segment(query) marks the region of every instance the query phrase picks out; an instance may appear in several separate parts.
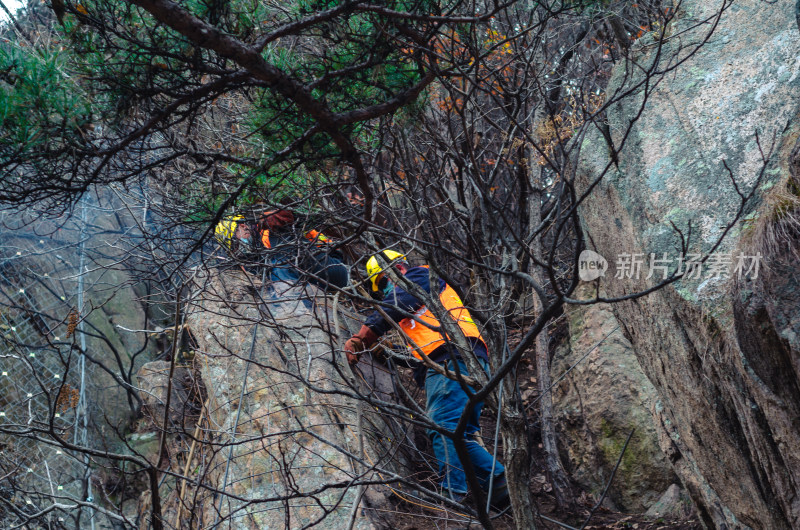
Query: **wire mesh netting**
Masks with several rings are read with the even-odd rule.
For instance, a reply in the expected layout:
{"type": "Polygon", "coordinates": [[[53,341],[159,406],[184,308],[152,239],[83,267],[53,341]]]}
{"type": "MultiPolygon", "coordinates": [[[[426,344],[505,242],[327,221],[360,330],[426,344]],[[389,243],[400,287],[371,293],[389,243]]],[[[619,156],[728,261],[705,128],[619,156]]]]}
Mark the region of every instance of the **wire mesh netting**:
{"type": "MultiPolygon", "coordinates": [[[[38,236],[32,229],[6,230],[0,240],[0,405],[0,418],[4,428],[0,440],[3,444],[3,465],[17,497],[13,503],[34,510],[42,503],[41,494],[63,496],[77,493],[77,483],[84,474],[84,458],[76,458],[60,448],[40,442],[31,431],[51,425],[56,433],[72,441],[86,444],[87,436],[85,417],[91,412],[85,399],[84,382],[91,373],[76,345],[86,341],[76,338],[84,285],[81,265],[85,260],[81,229],[73,220],[65,218],[61,227],[51,234],[38,236]]],[[[13,212],[2,212],[3,226],[13,226],[13,212]]]]}
{"type": "MultiPolygon", "coordinates": [[[[0,463],[4,480],[0,481],[0,495],[21,514],[32,514],[54,502],[91,501],[93,480],[89,457],[66,449],[63,442],[82,447],[100,447],[104,441],[96,434],[105,427],[121,428],[129,416],[118,390],[111,391],[107,374],[98,374],[98,362],[110,364],[112,359],[130,358],[132,347],[119,328],[131,320],[128,313],[138,316],[128,279],[112,268],[120,251],[116,243],[124,232],[119,215],[105,202],[88,195],[72,210],[58,217],[30,216],[14,211],[0,211],[0,301],[0,463]]],[[[76,526],[65,513],[56,511],[45,516],[49,524],[76,526]]],[[[125,376],[125,365],[118,366],[119,375],[125,376]]],[[[93,517],[83,520],[95,527],[93,517]]],[[[13,524],[12,513],[4,524],[13,524]]]]}

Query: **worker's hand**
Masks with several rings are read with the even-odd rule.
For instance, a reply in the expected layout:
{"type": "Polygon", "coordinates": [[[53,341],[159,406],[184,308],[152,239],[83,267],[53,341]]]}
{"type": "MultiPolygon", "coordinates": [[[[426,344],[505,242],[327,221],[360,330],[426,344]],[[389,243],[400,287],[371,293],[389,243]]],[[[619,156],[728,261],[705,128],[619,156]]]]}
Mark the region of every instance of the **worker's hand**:
{"type": "Polygon", "coordinates": [[[378,341],[378,337],[367,325],[362,325],[362,326],[358,333],[354,335],[345,343],[344,348],[348,361],[352,366],[358,362],[360,355],[364,350],[373,346],[378,341]]]}
{"type": "Polygon", "coordinates": [[[361,354],[360,353],[356,353],[346,352],[347,361],[351,366],[355,366],[359,361],[360,356],[361,354]]]}
{"type": "Polygon", "coordinates": [[[361,338],[354,336],[346,341],[344,348],[349,365],[354,365],[358,362],[360,355],[364,350],[364,344],[361,338]]]}

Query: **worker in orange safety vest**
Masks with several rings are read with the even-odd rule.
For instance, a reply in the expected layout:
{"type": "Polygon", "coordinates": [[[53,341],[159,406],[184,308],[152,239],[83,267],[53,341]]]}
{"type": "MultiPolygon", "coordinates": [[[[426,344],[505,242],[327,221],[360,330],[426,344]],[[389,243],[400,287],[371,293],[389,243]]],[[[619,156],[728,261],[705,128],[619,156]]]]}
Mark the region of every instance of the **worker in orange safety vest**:
{"type": "MultiPolygon", "coordinates": [[[[384,315],[377,311],[371,313],[358,333],[351,337],[344,346],[348,361],[356,365],[362,352],[376,343],[379,338],[393,326],[383,315],[395,321],[407,338],[410,353],[419,360],[423,354],[431,360],[445,366],[453,374],[457,365],[461,374],[469,374],[469,370],[452,342],[439,330],[440,322],[427,306],[401,286],[392,284],[378,261],[377,256],[372,256],[366,266],[373,296],[384,301],[384,315]]],[[[438,296],[447,316],[457,324],[471,346],[482,368],[488,373],[488,355],[486,343],[467,309],[453,288],[441,279],[432,285],[428,266],[410,267],[405,256],[397,251],[385,250],[382,254],[385,262],[424,291],[438,296]]],[[[469,398],[460,383],[422,365],[417,369],[417,381],[424,385],[426,393],[426,412],[433,423],[452,432],[456,428],[469,398]]],[[[497,509],[508,507],[508,494],[503,465],[497,461],[475,439],[480,428],[479,421],[482,403],[478,403],[470,414],[464,440],[479,483],[485,491],[493,474],[491,504],[497,509]]],[[[433,429],[428,431],[438,463],[443,492],[459,502],[467,495],[466,474],[456,454],[452,439],[433,429]]]]}

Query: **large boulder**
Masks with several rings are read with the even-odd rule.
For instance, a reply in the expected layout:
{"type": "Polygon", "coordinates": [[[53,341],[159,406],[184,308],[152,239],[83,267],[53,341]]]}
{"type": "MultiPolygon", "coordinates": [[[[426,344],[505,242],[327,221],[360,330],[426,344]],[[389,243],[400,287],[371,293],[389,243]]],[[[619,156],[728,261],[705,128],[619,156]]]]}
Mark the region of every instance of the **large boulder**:
{"type": "MultiPolygon", "coordinates": [[[[760,210],[746,209],[747,223],[737,223],[717,249],[715,260],[723,265],[721,274],[708,275],[708,269],[698,278],[686,278],[651,295],[614,304],[613,309],[635,351],[640,364],[659,396],[655,416],[662,447],[684,485],[688,488],[705,525],[729,528],[800,528],[800,444],[797,338],[800,334],[797,265],[774,267],[768,279],[762,273],[769,257],[764,255],[761,278],[731,280],[725,257],[761,248],[748,239],[754,225],[775,223],[787,212],[765,198],[790,191],[791,159],[799,138],[800,41],[795,16],[795,2],[780,0],[773,3],[746,1],[727,4],[717,26],[713,14],[718,4],[687,0],[664,48],[645,44],[632,51],[632,60],[615,68],[607,94],[620,94],[641,80],[641,73],[659,56],[663,68],[676,56],[686,60],[658,82],[609,107],[607,115],[612,141],[622,147],[616,167],[608,157],[608,147],[600,134],[590,134],[582,144],[578,183],[583,189],[602,176],[600,183],[582,207],[582,218],[594,249],[614,264],[622,254],[668,255],[676,267],[680,244],[672,223],[686,234],[691,221],[690,252],[708,253],[740,208],[740,191],[745,196],[763,175],[754,199],[761,202],[760,210]],[[716,28],[710,39],[691,54],[711,28],[716,28]]],[[[599,282],[610,296],[623,296],[652,286],[661,276],[630,278],[614,267],[599,282]]],[[[779,230],[780,243],[772,248],[787,248],[785,258],[798,250],[798,239],[779,230]]]]}
{"type": "MultiPolygon", "coordinates": [[[[573,478],[584,488],[599,497],[612,474],[630,431],[635,430],[615,476],[608,497],[618,509],[629,512],[645,512],[676,479],[667,457],[661,452],[651,410],[657,400],[655,389],[642,372],[631,345],[608,304],[577,306],[568,309],[569,347],[559,349],[552,363],[554,377],[568,373],[554,391],[554,405],[562,450],[573,478]]],[[[581,294],[588,296],[587,288],[581,294]]]]}
{"type": "MultiPolygon", "coordinates": [[[[354,528],[386,527],[385,515],[390,491],[384,486],[370,486],[362,493],[353,480],[390,481],[394,473],[408,476],[403,464],[408,461],[401,446],[407,433],[397,430],[391,419],[377,415],[373,408],[350,397],[354,388],[383,400],[389,399],[391,381],[371,377],[366,367],[361,373],[364,378],[355,381],[336,343],[355,324],[320,298],[312,302],[314,293],[276,283],[263,286],[247,274],[228,271],[222,276],[198,274],[186,320],[198,345],[194,360],[206,391],[207,429],[198,429],[205,457],[197,456],[198,487],[192,495],[193,508],[184,509],[182,521],[206,527],[220,521],[225,528],[298,528],[320,523],[327,528],[348,528],[354,516],[354,528]]],[[[163,491],[166,513],[176,513],[177,498],[181,488],[167,484],[163,491]]]]}

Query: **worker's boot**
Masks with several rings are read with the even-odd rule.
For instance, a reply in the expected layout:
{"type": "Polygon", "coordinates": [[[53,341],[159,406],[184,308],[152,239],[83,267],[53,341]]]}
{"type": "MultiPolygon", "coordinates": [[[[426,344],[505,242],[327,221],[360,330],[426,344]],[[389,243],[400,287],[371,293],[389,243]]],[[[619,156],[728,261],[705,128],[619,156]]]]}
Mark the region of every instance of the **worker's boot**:
{"type": "Polygon", "coordinates": [[[492,485],[492,489],[490,503],[491,508],[497,511],[503,511],[510,506],[510,500],[507,483],[504,473],[495,478],[492,485]]]}
{"type": "Polygon", "coordinates": [[[466,493],[462,493],[454,492],[446,488],[441,488],[441,495],[450,499],[457,503],[462,504],[466,501],[468,494],[466,493]]]}

